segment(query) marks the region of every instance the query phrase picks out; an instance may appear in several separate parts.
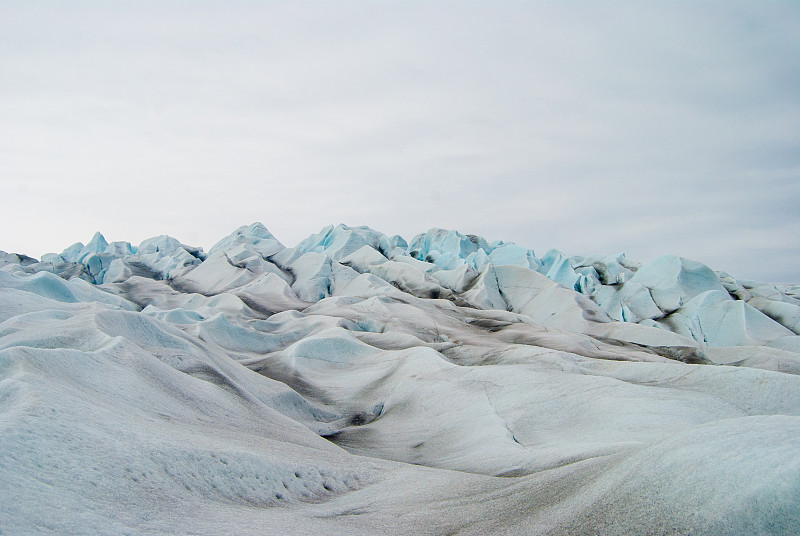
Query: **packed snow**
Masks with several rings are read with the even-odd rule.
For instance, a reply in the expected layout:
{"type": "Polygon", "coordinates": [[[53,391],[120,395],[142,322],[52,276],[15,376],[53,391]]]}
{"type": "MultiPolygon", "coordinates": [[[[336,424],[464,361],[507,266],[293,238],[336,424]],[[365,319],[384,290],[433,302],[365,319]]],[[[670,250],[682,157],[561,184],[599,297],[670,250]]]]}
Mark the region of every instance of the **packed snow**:
{"type": "Polygon", "coordinates": [[[164,235],[140,243],[108,242],[101,234],[39,259],[0,251],[0,534],[776,534],[800,533],[800,286],[740,280],[695,261],[669,254],[643,264],[619,255],[570,256],[553,249],[540,256],[519,245],[436,228],[407,241],[365,227],[329,226],[293,247],[285,247],[260,223],[241,227],[206,251],[164,235]]]}

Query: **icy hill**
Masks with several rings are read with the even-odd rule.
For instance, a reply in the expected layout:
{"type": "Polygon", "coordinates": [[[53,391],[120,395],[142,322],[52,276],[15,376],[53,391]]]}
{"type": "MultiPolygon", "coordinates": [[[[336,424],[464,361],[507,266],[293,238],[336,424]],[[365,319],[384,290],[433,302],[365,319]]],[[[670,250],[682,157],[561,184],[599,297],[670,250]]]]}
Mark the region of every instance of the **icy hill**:
{"type": "Polygon", "coordinates": [[[505,534],[789,534],[800,529],[800,286],[741,281],[689,259],[668,255],[645,264],[618,256],[571,257],[552,249],[540,257],[525,247],[435,228],[408,241],[364,227],[331,226],[288,249],[261,224],[241,227],[206,251],[164,235],[133,244],[107,241],[100,235],[39,260],[0,252],[0,533],[161,533],[505,534]]]}

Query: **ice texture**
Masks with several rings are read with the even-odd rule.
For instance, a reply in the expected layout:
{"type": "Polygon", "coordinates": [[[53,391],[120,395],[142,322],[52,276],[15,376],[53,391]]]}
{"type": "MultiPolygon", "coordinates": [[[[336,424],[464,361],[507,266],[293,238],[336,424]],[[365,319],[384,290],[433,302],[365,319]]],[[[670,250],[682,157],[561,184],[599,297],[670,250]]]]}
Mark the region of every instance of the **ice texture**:
{"type": "Polygon", "coordinates": [[[0,251],[0,534],[526,534],[796,534],[800,526],[800,286],[743,280],[672,254],[642,264],[621,254],[576,256],[551,248],[541,258],[525,246],[437,228],[407,240],[364,227],[330,226],[293,247],[286,247],[259,222],[238,228],[206,251],[164,235],[140,243],[110,242],[100,233],[41,259],[0,251]]]}

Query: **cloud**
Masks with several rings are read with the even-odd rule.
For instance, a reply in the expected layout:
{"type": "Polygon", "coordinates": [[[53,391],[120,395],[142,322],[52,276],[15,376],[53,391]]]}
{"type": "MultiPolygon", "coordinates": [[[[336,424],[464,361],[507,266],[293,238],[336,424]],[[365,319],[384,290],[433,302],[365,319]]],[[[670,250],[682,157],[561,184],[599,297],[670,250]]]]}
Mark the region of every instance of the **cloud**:
{"type": "Polygon", "coordinates": [[[797,237],[800,173],[800,10],[794,2],[659,5],[624,3],[357,3],[285,5],[243,2],[220,4],[178,2],[33,6],[26,2],[5,2],[0,9],[0,67],[6,75],[0,83],[0,158],[4,195],[0,225],[16,231],[0,237],[0,248],[40,255],[102,230],[112,239],[137,241],[164,231],[206,248],[240,224],[260,220],[290,246],[328,223],[363,224],[409,237],[432,226],[453,227],[542,249],[556,247],[573,254],[627,252],[647,259],[669,251],[698,259],[742,277],[799,280],[797,237]]]}

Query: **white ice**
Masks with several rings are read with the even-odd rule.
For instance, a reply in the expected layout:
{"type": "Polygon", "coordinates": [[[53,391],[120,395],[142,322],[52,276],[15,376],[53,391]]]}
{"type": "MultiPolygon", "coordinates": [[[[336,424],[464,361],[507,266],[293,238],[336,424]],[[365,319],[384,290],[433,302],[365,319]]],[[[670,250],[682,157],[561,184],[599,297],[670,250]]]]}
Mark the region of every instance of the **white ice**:
{"type": "Polygon", "coordinates": [[[240,227],[207,251],[163,235],[140,243],[109,242],[100,234],[40,260],[0,251],[0,533],[5,534],[754,534],[793,534],[800,530],[800,288],[796,286],[742,280],[673,254],[642,265],[622,255],[571,256],[553,249],[539,259],[530,248],[437,228],[407,241],[363,227],[330,226],[287,249],[261,223],[240,227]]]}

